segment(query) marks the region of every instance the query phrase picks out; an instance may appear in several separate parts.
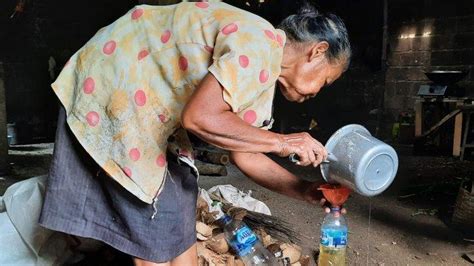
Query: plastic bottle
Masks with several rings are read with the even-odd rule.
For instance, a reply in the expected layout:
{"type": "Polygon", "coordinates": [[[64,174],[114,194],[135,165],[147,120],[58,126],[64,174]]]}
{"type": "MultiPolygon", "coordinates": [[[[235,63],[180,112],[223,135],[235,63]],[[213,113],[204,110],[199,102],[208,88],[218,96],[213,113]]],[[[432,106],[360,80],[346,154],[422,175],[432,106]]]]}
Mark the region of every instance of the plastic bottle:
{"type": "Polygon", "coordinates": [[[340,208],[336,207],[332,207],[330,213],[327,214],[324,219],[321,227],[320,248],[320,252],[318,262],[318,266],[335,265],[346,265],[346,252],[348,229],[345,219],[341,213],[340,208]]]}
{"type": "Polygon", "coordinates": [[[229,216],[225,215],[221,218],[226,239],[229,245],[244,263],[246,266],[261,265],[269,266],[278,265],[277,259],[262,245],[257,236],[244,222],[231,219],[229,216]]]}

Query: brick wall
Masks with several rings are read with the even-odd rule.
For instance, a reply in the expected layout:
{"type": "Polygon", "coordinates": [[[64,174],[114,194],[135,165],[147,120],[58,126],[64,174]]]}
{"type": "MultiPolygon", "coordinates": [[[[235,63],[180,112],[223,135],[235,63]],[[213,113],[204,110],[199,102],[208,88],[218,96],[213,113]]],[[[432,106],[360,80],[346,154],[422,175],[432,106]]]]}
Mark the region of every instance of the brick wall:
{"type": "Polygon", "coordinates": [[[389,8],[388,12],[389,22],[388,28],[389,36],[388,68],[386,73],[385,102],[385,109],[390,118],[387,122],[393,121],[401,111],[413,109],[414,98],[420,85],[429,82],[423,71],[436,70],[452,70],[469,69],[471,74],[458,84],[464,86],[474,92],[474,0],[456,0],[452,1],[436,0],[413,1],[409,0],[389,0],[389,8]]]}

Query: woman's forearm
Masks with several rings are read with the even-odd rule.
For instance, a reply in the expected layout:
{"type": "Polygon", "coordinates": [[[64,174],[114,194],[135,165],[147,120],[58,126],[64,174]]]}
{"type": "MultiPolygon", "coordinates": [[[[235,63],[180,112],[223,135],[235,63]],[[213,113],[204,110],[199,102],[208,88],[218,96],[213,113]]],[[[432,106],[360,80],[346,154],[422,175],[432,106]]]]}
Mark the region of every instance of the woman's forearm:
{"type": "Polygon", "coordinates": [[[282,142],[279,138],[279,134],[256,128],[249,125],[241,119],[234,113],[230,111],[230,107],[224,102],[222,94],[222,88],[218,82],[212,75],[208,75],[199,86],[193,95],[183,111],[182,118],[182,124],[185,129],[191,132],[209,143],[224,149],[234,151],[261,152],[267,153],[271,152],[278,153],[281,149],[282,142]]]}
{"type": "Polygon", "coordinates": [[[240,170],[255,182],[260,185],[278,193],[294,198],[302,200],[309,200],[305,197],[305,193],[313,183],[300,179],[275,162],[265,155],[260,153],[247,153],[233,152],[231,154],[234,162],[240,170]]]}

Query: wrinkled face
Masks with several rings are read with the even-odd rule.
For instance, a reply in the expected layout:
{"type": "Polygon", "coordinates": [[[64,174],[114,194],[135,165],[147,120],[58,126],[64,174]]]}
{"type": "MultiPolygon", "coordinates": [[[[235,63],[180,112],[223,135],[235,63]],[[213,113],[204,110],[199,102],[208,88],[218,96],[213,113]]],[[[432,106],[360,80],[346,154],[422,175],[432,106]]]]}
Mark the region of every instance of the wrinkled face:
{"type": "Polygon", "coordinates": [[[285,75],[281,75],[278,79],[280,85],[280,89],[285,98],[293,102],[302,102],[316,96],[319,91],[324,87],[331,85],[334,81],[338,79],[344,71],[345,64],[337,63],[332,64],[323,56],[317,59],[309,61],[305,60],[302,60],[294,65],[287,71],[285,75]]]}

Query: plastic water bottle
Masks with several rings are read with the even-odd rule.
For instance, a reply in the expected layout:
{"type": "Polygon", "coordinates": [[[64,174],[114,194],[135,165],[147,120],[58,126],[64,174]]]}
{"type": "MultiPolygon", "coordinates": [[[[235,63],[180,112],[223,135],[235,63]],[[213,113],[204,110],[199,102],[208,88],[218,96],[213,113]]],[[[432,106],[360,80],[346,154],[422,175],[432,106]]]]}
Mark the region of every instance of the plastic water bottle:
{"type": "Polygon", "coordinates": [[[244,263],[246,266],[261,265],[269,266],[278,265],[278,262],[274,255],[265,248],[260,241],[257,236],[244,222],[231,219],[229,216],[225,215],[221,218],[226,239],[229,245],[244,263]]]}
{"type": "Polygon", "coordinates": [[[320,248],[320,252],[318,262],[318,266],[335,265],[346,265],[346,252],[348,229],[346,222],[340,211],[340,208],[331,207],[331,212],[326,215],[324,219],[321,227],[320,248]]]}

